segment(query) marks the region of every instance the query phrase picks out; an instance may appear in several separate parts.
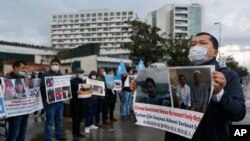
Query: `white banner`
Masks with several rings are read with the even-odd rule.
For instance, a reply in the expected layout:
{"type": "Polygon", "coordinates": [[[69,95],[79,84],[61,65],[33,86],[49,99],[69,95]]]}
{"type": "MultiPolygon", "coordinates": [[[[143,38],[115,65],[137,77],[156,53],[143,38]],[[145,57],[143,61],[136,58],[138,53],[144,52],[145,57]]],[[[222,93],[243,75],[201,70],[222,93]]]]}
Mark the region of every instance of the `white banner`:
{"type": "Polygon", "coordinates": [[[43,107],[40,90],[40,79],[9,79],[1,78],[1,82],[2,82],[1,86],[2,90],[0,96],[0,117],[3,116],[9,117],[27,114],[29,114],[33,112],[43,108],[43,107]]]}
{"type": "Polygon", "coordinates": [[[92,94],[94,95],[101,96],[105,96],[105,85],[103,81],[100,81],[91,79],[87,79],[87,84],[91,84],[92,86],[92,94]]]}
{"type": "Polygon", "coordinates": [[[211,98],[212,93],[213,89],[211,73],[214,69],[214,66],[193,66],[191,67],[180,67],[158,68],[149,68],[140,71],[137,77],[137,89],[135,93],[134,105],[134,110],[138,125],[146,126],[155,128],[160,129],[171,132],[191,139],[197,128],[202,118],[208,104],[211,98]]]}
{"type": "Polygon", "coordinates": [[[92,96],[92,85],[90,84],[82,84],[84,83],[80,84],[79,83],[78,90],[80,90],[81,93],[78,93],[78,98],[88,98],[92,96]]]}

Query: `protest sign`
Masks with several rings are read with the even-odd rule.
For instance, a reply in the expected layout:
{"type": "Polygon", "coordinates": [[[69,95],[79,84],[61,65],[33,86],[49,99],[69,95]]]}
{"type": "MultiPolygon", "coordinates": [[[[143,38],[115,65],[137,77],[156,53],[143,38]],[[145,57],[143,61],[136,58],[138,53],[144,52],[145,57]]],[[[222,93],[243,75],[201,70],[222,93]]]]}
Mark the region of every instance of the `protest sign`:
{"type": "MultiPolygon", "coordinates": [[[[3,91],[3,86],[4,85],[0,84],[0,117],[1,117],[5,116],[5,111],[4,104],[3,91]]],[[[1,82],[4,82],[2,80],[1,78],[1,82]]]]}
{"type": "Polygon", "coordinates": [[[122,90],[122,81],[120,80],[114,80],[114,85],[113,90],[120,91],[122,90]]]}
{"type": "Polygon", "coordinates": [[[27,114],[29,114],[33,112],[43,108],[43,107],[40,90],[40,79],[11,79],[1,78],[1,82],[3,83],[1,86],[3,90],[1,92],[0,97],[3,101],[4,102],[0,102],[0,104],[3,108],[2,113],[0,107],[0,116],[4,116],[9,117],[27,114]]]}
{"type": "Polygon", "coordinates": [[[180,67],[158,68],[148,68],[140,71],[137,77],[137,89],[135,93],[134,106],[134,110],[137,121],[136,124],[144,126],[152,127],[160,129],[174,133],[191,139],[197,128],[201,120],[212,95],[213,87],[212,82],[211,73],[214,69],[214,66],[193,66],[191,67],[180,67]]]}
{"type": "Polygon", "coordinates": [[[87,79],[87,84],[91,84],[92,86],[92,94],[94,95],[101,96],[105,96],[105,85],[103,81],[100,81],[91,79],[87,79]]]}
{"type": "Polygon", "coordinates": [[[113,89],[114,85],[114,75],[112,74],[108,74],[104,76],[106,84],[106,87],[109,89],[113,89]]]}
{"type": "Polygon", "coordinates": [[[78,93],[78,98],[86,98],[91,97],[92,93],[92,85],[90,84],[79,84],[78,91],[79,89],[81,93],[78,93]]]}
{"type": "Polygon", "coordinates": [[[53,76],[45,77],[45,84],[46,88],[47,102],[50,103],[48,104],[57,102],[61,101],[64,101],[72,98],[71,89],[70,80],[72,76],[70,75],[67,75],[63,76],[53,76]]]}

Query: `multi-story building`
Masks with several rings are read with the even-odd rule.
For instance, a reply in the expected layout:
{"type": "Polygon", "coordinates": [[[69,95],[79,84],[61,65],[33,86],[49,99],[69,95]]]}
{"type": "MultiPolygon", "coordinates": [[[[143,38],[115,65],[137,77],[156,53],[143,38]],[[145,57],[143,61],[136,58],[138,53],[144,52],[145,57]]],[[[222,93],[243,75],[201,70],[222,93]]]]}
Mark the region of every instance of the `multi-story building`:
{"type": "Polygon", "coordinates": [[[179,34],[183,34],[189,37],[193,36],[199,32],[201,32],[203,27],[203,13],[204,13],[201,5],[199,4],[189,4],[191,5],[185,4],[165,4],[164,6],[157,10],[148,13],[146,20],[146,23],[150,24],[151,26],[155,26],[160,28],[161,30],[160,34],[164,33],[167,35],[171,34],[171,35],[175,36],[179,34]]]}
{"type": "Polygon", "coordinates": [[[106,57],[113,57],[126,58],[130,52],[126,50],[120,49],[120,43],[127,42],[131,42],[129,34],[124,32],[122,28],[130,27],[125,21],[138,19],[134,11],[130,10],[117,10],[101,9],[99,10],[82,10],[77,12],[71,13],[61,13],[52,15],[51,24],[51,44],[53,48],[62,49],[69,48],[73,48],[83,44],[90,43],[100,43],[100,55],[106,57]]]}

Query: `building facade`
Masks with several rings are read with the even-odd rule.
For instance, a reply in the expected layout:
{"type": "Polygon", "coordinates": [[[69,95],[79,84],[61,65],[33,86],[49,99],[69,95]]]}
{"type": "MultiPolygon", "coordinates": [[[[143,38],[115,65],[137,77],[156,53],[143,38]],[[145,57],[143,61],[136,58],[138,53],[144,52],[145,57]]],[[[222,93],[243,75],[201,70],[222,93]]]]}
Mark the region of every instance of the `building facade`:
{"type": "MultiPolygon", "coordinates": [[[[12,63],[16,60],[22,60],[28,62],[29,73],[33,72],[44,71],[48,70],[49,68],[50,61],[56,57],[62,62],[61,69],[61,73],[65,73],[67,69],[69,73],[76,68],[82,67],[85,71],[87,75],[91,70],[96,70],[99,68],[111,69],[117,68],[121,59],[116,58],[104,57],[99,56],[100,49],[99,48],[99,44],[88,44],[80,46],[76,48],[71,48],[62,50],[46,47],[31,47],[19,44],[18,45],[4,44],[0,44],[0,74],[2,73],[6,74],[12,70],[12,63]]],[[[123,59],[126,66],[132,66],[132,61],[128,59],[123,59]]]]}
{"type": "Polygon", "coordinates": [[[152,25],[150,26],[155,26],[161,29],[160,34],[164,34],[163,33],[167,35],[171,34],[173,36],[178,36],[179,34],[183,34],[189,37],[193,36],[199,32],[201,32],[203,27],[203,9],[201,5],[199,4],[189,4],[191,5],[185,4],[165,4],[164,6],[157,10],[151,12],[147,14],[146,23],[152,25]]]}
{"type": "Polygon", "coordinates": [[[113,57],[126,58],[127,54],[129,54],[129,51],[120,48],[120,43],[125,42],[130,42],[130,36],[121,29],[125,28],[130,26],[124,22],[126,21],[138,19],[134,11],[130,10],[117,10],[101,9],[99,10],[82,10],[77,12],[71,13],[61,13],[52,15],[51,24],[51,43],[52,47],[58,49],[73,48],[83,44],[92,43],[100,43],[100,55],[106,57],[113,57]]]}

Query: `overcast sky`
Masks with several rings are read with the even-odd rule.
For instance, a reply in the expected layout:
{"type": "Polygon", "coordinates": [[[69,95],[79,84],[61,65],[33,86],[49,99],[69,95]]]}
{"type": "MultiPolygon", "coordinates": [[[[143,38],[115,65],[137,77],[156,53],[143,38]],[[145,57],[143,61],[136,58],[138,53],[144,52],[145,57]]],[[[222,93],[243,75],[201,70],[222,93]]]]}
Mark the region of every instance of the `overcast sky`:
{"type": "Polygon", "coordinates": [[[240,62],[241,65],[247,65],[250,69],[250,2],[246,0],[177,0],[0,0],[0,40],[4,40],[50,46],[50,18],[52,13],[69,12],[74,12],[83,9],[101,9],[105,8],[114,9],[129,9],[133,10],[138,14],[139,18],[144,18],[148,12],[155,10],[167,3],[171,4],[176,3],[185,4],[189,4],[192,2],[197,2],[203,5],[205,9],[204,26],[203,31],[208,31],[219,39],[219,29],[218,25],[214,25],[214,23],[220,21],[222,29],[221,34],[221,42],[222,44],[221,51],[227,55],[230,54],[236,55],[236,60],[240,62]],[[249,50],[242,53],[243,50],[249,50]]]}

